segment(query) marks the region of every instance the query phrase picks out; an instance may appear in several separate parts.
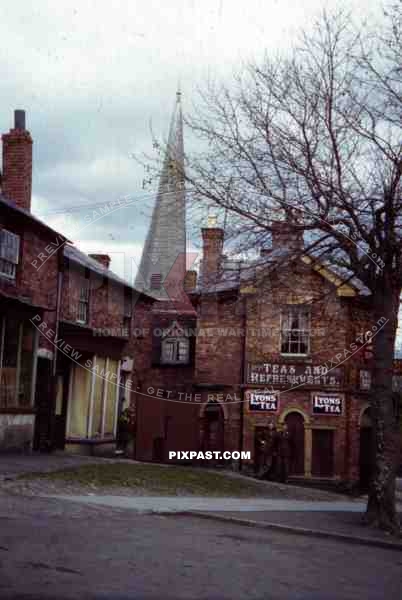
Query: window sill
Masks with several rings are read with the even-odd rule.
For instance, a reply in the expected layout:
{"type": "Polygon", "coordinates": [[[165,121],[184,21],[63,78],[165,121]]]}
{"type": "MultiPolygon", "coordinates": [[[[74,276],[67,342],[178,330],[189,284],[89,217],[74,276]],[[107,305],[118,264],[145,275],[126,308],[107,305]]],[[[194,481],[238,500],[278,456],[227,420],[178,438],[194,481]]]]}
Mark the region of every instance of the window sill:
{"type": "Polygon", "coordinates": [[[193,363],[189,362],[185,362],[169,363],[156,362],[152,364],[152,368],[169,368],[169,367],[173,368],[182,367],[191,367],[193,363]]]}
{"type": "Polygon", "coordinates": [[[0,278],[6,280],[8,282],[15,283],[16,281],[16,277],[14,276],[10,276],[1,272],[0,273],[0,278]]]}
{"type": "Polygon", "coordinates": [[[6,408],[0,407],[0,415],[9,415],[26,414],[28,415],[33,414],[31,415],[36,414],[36,410],[32,407],[20,407],[6,408]]]}

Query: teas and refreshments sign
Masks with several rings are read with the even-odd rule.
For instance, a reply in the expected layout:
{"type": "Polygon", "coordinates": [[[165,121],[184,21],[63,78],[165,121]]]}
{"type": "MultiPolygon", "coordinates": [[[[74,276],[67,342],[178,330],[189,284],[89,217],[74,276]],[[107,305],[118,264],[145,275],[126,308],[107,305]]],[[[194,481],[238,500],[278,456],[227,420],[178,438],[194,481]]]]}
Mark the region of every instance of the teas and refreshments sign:
{"type": "Polygon", "coordinates": [[[342,415],[343,409],[343,398],[341,395],[331,394],[315,394],[312,398],[312,410],[313,414],[326,415],[342,415]]]}
{"type": "Polygon", "coordinates": [[[267,390],[251,390],[247,392],[249,401],[248,404],[250,412],[251,411],[277,412],[279,405],[278,395],[267,390]]]}
{"type": "Polygon", "coordinates": [[[341,387],[343,382],[343,372],[342,368],[333,368],[329,369],[323,365],[289,364],[291,363],[248,363],[247,382],[251,384],[263,384],[267,385],[296,387],[300,385],[329,386],[336,388],[341,387]]]}

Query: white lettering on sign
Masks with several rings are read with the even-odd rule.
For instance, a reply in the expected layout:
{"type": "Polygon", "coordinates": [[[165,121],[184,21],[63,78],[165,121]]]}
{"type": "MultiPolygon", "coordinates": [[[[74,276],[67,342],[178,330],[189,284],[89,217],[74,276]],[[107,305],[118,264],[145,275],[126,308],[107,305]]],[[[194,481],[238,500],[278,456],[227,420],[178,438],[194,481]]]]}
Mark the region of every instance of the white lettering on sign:
{"type": "Polygon", "coordinates": [[[313,413],[320,414],[327,414],[342,415],[342,400],[341,396],[329,395],[315,395],[313,398],[313,413]]]}
{"type": "Polygon", "coordinates": [[[269,394],[265,392],[255,391],[250,392],[250,410],[257,410],[273,412],[277,411],[278,407],[278,400],[277,395],[273,394],[269,394]]]}

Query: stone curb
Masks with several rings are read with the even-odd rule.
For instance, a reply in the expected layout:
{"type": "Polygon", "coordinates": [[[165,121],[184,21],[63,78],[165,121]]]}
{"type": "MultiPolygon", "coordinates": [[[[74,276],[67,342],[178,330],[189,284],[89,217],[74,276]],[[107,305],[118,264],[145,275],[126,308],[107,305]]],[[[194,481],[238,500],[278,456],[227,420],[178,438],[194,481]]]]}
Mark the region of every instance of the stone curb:
{"type": "Polygon", "coordinates": [[[402,551],[402,542],[390,542],[383,540],[339,533],[298,527],[263,521],[256,521],[252,520],[226,516],[211,512],[193,511],[179,511],[181,512],[165,513],[171,516],[189,516],[246,526],[251,527],[276,531],[282,533],[292,534],[336,540],[352,544],[368,546],[402,551]]]}

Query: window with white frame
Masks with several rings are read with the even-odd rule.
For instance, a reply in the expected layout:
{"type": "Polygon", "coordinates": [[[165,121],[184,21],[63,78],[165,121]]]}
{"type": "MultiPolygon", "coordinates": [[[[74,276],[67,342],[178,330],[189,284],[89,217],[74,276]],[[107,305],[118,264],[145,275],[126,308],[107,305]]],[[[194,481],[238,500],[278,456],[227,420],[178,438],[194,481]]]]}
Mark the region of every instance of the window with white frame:
{"type": "Polygon", "coordinates": [[[310,310],[304,306],[291,305],[283,308],[281,312],[281,354],[304,355],[309,354],[310,348],[310,310]]]}
{"type": "Polygon", "coordinates": [[[173,337],[171,338],[167,338],[162,341],[161,356],[161,362],[164,364],[187,364],[189,361],[189,338],[183,338],[179,337],[177,338],[173,337]]]}
{"type": "Polygon", "coordinates": [[[0,276],[15,280],[17,267],[19,262],[20,242],[20,237],[17,235],[5,229],[0,229],[0,276]]]}
{"type": "Polygon", "coordinates": [[[89,317],[89,283],[86,279],[82,284],[80,288],[79,298],[77,310],[77,322],[84,324],[88,323],[89,317]]]}

